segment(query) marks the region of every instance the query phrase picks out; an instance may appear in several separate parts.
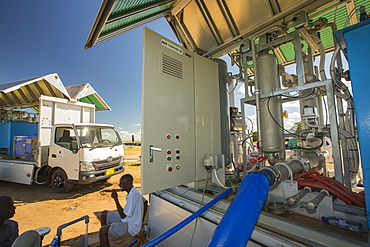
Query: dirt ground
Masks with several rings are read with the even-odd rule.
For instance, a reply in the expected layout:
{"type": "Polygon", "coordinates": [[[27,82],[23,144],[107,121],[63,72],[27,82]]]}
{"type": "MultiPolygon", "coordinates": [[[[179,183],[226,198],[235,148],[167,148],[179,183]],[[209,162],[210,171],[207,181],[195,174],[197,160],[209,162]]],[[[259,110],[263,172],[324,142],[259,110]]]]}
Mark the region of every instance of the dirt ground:
{"type": "MultiPolygon", "coordinates": [[[[12,197],[15,202],[16,208],[16,213],[13,219],[19,223],[19,227],[20,233],[29,230],[36,229],[42,227],[51,227],[51,232],[43,239],[43,246],[48,246],[56,234],[57,227],[86,215],[89,215],[88,231],[89,235],[88,239],[89,245],[93,247],[97,246],[99,240],[97,234],[100,227],[100,223],[97,217],[102,210],[115,210],[115,206],[114,201],[111,197],[111,189],[118,189],[119,178],[126,173],[132,174],[134,178],[134,186],[140,190],[141,186],[140,163],[140,147],[125,147],[126,168],[124,173],[119,174],[112,177],[106,181],[101,181],[88,185],[75,185],[71,192],[62,194],[54,192],[52,188],[46,185],[36,185],[38,184],[26,185],[18,184],[0,181],[0,195],[6,195],[12,197]]],[[[62,230],[62,246],[79,246],[78,241],[80,235],[85,234],[87,228],[83,220],[62,230]]],[[[134,237],[125,237],[119,240],[115,240],[113,245],[125,246],[133,241],[134,237]]],[[[123,206],[125,202],[126,192],[118,192],[123,206]]]]}

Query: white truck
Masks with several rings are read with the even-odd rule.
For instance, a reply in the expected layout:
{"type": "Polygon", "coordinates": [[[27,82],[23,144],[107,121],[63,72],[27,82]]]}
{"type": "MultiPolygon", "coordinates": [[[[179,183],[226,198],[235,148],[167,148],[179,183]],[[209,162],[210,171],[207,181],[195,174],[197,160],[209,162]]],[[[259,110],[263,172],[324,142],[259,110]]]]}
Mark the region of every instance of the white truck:
{"type": "MultiPolygon", "coordinates": [[[[121,139],[114,126],[106,124],[95,124],[95,108],[99,101],[101,105],[107,105],[92,88],[89,84],[80,85],[74,95],[80,93],[79,100],[72,98],[56,74],[46,76],[16,83],[12,85],[4,84],[0,85],[1,94],[0,101],[0,114],[1,118],[0,129],[0,180],[30,185],[33,182],[40,184],[50,184],[56,192],[63,193],[71,191],[73,184],[88,184],[99,180],[103,180],[124,171],[124,149],[121,139]],[[95,104],[81,102],[95,97],[95,104]],[[29,99],[38,97],[38,101],[29,99]]],[[[76,91],[76,87],[72,88],[76,91]]]]}

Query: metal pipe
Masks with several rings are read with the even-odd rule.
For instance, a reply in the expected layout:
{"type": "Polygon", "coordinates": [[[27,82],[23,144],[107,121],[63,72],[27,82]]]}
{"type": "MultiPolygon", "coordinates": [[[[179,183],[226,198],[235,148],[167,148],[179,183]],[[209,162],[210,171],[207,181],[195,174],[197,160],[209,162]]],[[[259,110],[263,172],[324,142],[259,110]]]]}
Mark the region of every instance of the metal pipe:
{"type": "Polygon", "coordinates": [[[264,169],[247,175],[243,180],[235,197],[215,230],[211,239],[207,246],[209,247],[222,246],[244,247],[246,246],[256,224],[263,207],[269,191],[270,186],[276,178],[271,171],[264,169]]]}
{"type": "Polygon", "coordinates": [[[57,228],[57,235],[59,238],[62,234],[62,229],[63,229],[71,225],[81,221],[85,220],[85,224],[88,224],[89,222],[89,217],[90,216],[86,215],[82,217],[65,224],[61,225],[57,228]]]}
{"type": "Polygon", "coordinates": [[[320,203],[325,197],[329,195],[329,192],[325,190],[321,190],[321,192],[314,198],[308,202],[306,202],[306,206],[311,209],[316,209],[320,203]]]}
{"type": "Polygon", "coordinates": [[[193,214],[178,224],[161,235],[142,246],[143,247],[149,247],[154,246],[158,244],[177,232],[178,231],[184,227],[192,221],[201,215],[207,210],[219,201],[225,197],[233,191],[230,187],[228,190],[226,190],[215,198],[193,214]]]}
{"type": "Polygon", "coordinates": [[[286,199],[288,204],[293,205],[300,201],[307,193],[311,192],[311,189],[309,187],[305,187],[305,188],[293,196],[289,197],[286,199]]]}
{"type": "MultiPolygon", "coordinates": [[[[256,54],[255,40],[257,37],[256,35],[252,40],[251,44],[252,48],[252,55],[254,70],[255,91],[256,109],[257,130],[258,132],[258,140],[260,143],[262,139],[261,132],[260,112],[260,95],[261,93],[259,87],[259,83],[258,79],[259,79],[257,75],[258,69],[256,65],[256,59],[257,61],[256,54]]],[[[260,164],[263,166],[263,163],[260,164]]]]}

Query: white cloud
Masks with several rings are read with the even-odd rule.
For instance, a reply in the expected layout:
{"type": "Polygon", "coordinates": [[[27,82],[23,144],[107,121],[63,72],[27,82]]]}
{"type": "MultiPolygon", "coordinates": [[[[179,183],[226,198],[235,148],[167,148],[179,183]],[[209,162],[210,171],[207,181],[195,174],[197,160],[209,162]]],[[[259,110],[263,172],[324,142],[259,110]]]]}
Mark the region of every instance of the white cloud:
{"type": "Polygon", "coordinates": [[[136,124],[129,125],[135,127],[140,127],[142,125],[140,123],[136,123],[136,124]]]}
{"type": "Polygon", "coordinates": [[[241,83],[241,85],[238,89],[236,94],[236,98],[244,98],[245,96],[245,84],[243,83],[241,83]]]}
{"type": "Polygon", "coordinates": [[[287,102],[283,104],[283,108],[297,108],[298,111],[299,105],[299,101],[290,101],[292,102],[287,102]]]}
{"type": "Polygon", "coordinates": [[[141,130],[137,132],[131,132],[123,130],[121,131],[119,131],[119,133],[121,137],[122,141],[131,141],[132,139],[132,135],[134,135],[134,140],[137,141],[141,141],[141,130]]]}

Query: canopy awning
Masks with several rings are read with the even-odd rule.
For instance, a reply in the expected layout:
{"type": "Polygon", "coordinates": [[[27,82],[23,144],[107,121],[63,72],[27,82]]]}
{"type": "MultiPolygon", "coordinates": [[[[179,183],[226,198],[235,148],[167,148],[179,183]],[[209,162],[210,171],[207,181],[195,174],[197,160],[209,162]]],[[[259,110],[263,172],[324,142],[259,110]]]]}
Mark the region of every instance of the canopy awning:
{"type": "Polygon", "coordinates": [[[85,83],[85,84],[76,85],[72,86],[67,86],[66,89],[71,97],[71,98],[76,99],[79,101],[87,103],[94,104],[95,106],[96,111],[108,110],[112,110],[111,109],[95,90],[93,88],[89,83],[85,83]]]}
{"type": "Polygon", "coordinates": [[[45,76],[27,79],[11,82],[0,84],[0,108],[18,107],[33,106],[38,104],[40,96],[42,95],[69,99],[70,96],[59,77],[57,73],[53,73],[45,76]]]}
{"type": "Polygon", "coordinates": [[[83,102],[95,105],[95,109],[98,111],[105,110],[112,110],[89,83],[65,87],[56,72],[45,76],[27,79],[11,82],[0,84],[0,109],[19,107],[25,108],[28,107],[33,108],[37,113],[38,111],[39,99],[41,95],[67,99],[70,100],[74,99],[83,102]]]}
{"type": "Polygon", "coordinates": [[[100,8],[88,38],[85,44],[85,49],[90,48],[105,41],[131,30],[155,20],[159,18],[163,17],[163,13],[167,11],[172,7],[174,0],[104,0],[100,8]]]}
{"type": "MultiPolygon", "coordinates": [[[[340,30],[343,26],[354,7],[361,5],[368,9],[370,8],[370,0],[350,0],[346,1],[330,0],[222,0],[112,0],[104,0],[99,11],[84,48],[91,47],[162,16],[164,16],[182,45],[186,48],[203,56],[216,58],[233,51],[239,47],[245,39],[250,39],[264,31],[268,30],[277,25],[287,23],[288,33],[294,30],[292,22],[298,12],[302,10],[308,13],[310,21],[314,22],[322,18],[326,18],[328,22],[335,23],[340,30]]],[[[295,56],[292,42],[274,48],[274,53],[281,64],[285,65],[294,62],[295,56]]],[[[328,27],[320,31],[320,38],[327,52],[333,49],[333,29],[328,27]]],[[[354,14],[349,20],[351,25],[357,23],[357,18],[354,14]]],[[[304,49],[308,49],[306,43],[304,49]]]]}

